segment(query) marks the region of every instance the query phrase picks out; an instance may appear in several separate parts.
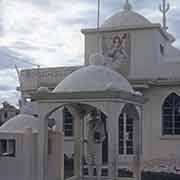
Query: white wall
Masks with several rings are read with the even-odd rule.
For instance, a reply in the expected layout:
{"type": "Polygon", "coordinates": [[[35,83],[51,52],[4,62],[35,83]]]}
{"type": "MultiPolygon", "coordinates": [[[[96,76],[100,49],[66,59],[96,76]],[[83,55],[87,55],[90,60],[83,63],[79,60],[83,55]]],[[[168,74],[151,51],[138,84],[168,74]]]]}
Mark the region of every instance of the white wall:
{"type": "Polygon", "coordinates": [[[27,136],[22,133],[0,133],[0,139],[15,139],[16,141],[16,152],[15,157],[0,157],[0,179],[9,180],[37,180],[36,176],[37,172],[36,173],[37,168],[37,164],[36,159],[37,152],[35,150],[35,146],[36,134],[30,135],[32,136],[27,136]]]}
{"type": "MultiPolygon", "coordinates": [[[[121,32],[129,32],[130,36],[130,64],[126,65],[122,64],[117,71],[121,73],[126,77],[137,79],[148,79],[165,78],[180,77],[180,71],[178,70],[180,67],[180,56],[178,61],[174,62],[169,61],[165,61],[167,58],[168,54],[166,54],[166,50],[168,43],[167,39],[160,33],[160,28],[150,28],[148,29],[138,29],[126,30],[122,30],[108,31],[108,33],[113,33],[113,35],[116,31],[118,35],[121,32]],[[163,57],[160,52],[160,44],[164,46],[165,55],[163,57]]],[[[85,65],[89,64],[89,58],[91,54],[97,53],[97,32],[89,32],[85,34],[85,65]]],[[[100,40],[102,37],[107,32],[105,31],[100,33],[100,40]]],[[[174,57],[168,57],[169,60],[174,57]]]]}
{"type": "Polygon", "coordinates": [[[165,158],[167,158],[173,155],[179,156],[180,154],[180,136],[177,135],[175,136],[162,137],[162,118],[161,114],[162,110],[162,105],[165,99],[170,93],[174,92],[180,95],[180,86],[174,86],[176,87],[168,86],[161,87],[154,87],[150,89],[145,92],[145,96],[149,98],[149,101],[145,104],[144,108],[143,133],[143,155],[144,159],[165,158]]]}
{"type": "Polygon", "coordinates": [[[64,180],[64,149],[63,144],[64,144],[63,140],[63,136],[62,133],[58,132],[49,132],[49,138],[51,139],[52,143],[52,150],[51,154],[48,155],[48,180],[64,180]]]}
{"type": "Polygon", "coordinates": [[[10,134],[2,134],[1,132],[0,137],[0,139],[15,139],[16,141],[16,156],[14,157],[0,157],[0,179],[5,180],[13,180],[11,179],[18,180],[22,180],[23,173],[22,164],[22,158],[21,154],[22,150],[22,145],[21,143],[23,140],[22,136],[19,134],[20,135],[10,134]]]}

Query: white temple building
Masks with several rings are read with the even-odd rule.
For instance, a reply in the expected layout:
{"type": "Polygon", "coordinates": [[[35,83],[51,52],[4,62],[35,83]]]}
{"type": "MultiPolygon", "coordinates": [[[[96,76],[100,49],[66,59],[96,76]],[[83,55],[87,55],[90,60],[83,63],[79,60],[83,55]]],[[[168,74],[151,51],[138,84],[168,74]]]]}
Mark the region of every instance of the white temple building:
{"type": "Polygon", "coordinates": [[[133,10],[131,6],[127,0],[123,10],[110,17],[98,28],[81,30],[85,37],[85,64],[81,67],[63,67],[22,70],[20,80],[23,106],[22,113],[3,125],[0,129],[0,150],[1,154],[0,161],[0,179],[11,180],[54,180],[63,179],[63,154],[74,158],[74,175],[72,179],[116,179],[121,180],[128,179],[141,180],[141,171],[159,171],[179,173],[180,163],[180,50],[173,46],[175,39],[167,30],[166,24],[165,9],[161,9],[164,13],[164,21],[163,26],[153,23],[133,10]],[[14,170],[12,176],[7,172],[7,167],[14,170]],[[62,132],[64,132],[64,146],[63,141],[62,132]]]}

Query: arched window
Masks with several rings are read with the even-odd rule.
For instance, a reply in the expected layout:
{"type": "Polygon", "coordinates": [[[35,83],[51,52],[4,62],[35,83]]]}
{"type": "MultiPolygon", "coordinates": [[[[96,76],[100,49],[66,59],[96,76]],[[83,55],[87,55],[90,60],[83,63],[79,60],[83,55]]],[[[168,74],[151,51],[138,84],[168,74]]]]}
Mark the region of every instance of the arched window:
{"type": "Polygon", "coordinates": [[[135,131],[134,126],[135,121],[139,119],[139,116],[137,111],[134,105],[130,104],[126,104],[122,111],[122,112],[119,117],[119,154],[122,155],[132,155],[134,152],[134,129],[135,131]]]}
{"type": "Polygon", "coordinates": [[[119,154],[133,154],[133,119],[130,117],[125,113],[124,113],[120,115],[119,120],[119,154]]]}
{"type": "Polygon", "coordinates": [[[172,92],[165,100],[162,109],[163,127],[163,135],[179,135],[180,133],[180,98],[177,94],[173,93],[172,92]]]}
{"type": "Polygon", "coordinates": [[[73,135],[73,117],[71,113],[69,112],[67,108],[64,108],[63,111],[63,124],[64,128],[63,126],[64,130],[64,135],[70,137],[74,136],[73,135]]]}

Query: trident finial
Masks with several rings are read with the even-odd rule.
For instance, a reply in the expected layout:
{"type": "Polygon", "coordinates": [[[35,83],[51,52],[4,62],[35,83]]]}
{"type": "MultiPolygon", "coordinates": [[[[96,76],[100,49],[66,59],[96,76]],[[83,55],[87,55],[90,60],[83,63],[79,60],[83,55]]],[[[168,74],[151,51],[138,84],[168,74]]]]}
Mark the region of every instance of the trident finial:
{"type": "Polygon", "coordinates": [[[131,3],[130,5],[129,0],[126,0],[124,7],[124,10],[130,11],[132,8],[131,3]]]}
{"type": "Polygon", "coordinates": [[[163,14],[163,27],[166,31],[168,29],[167,25],[167,21],[166,14],[169,10],[170,8],[170,4],[165,2],[167,1],[166,0],[162,0],[163,1],[161,6],[161,4],[160,3],[159,8],[159,9],[163,14]]]}

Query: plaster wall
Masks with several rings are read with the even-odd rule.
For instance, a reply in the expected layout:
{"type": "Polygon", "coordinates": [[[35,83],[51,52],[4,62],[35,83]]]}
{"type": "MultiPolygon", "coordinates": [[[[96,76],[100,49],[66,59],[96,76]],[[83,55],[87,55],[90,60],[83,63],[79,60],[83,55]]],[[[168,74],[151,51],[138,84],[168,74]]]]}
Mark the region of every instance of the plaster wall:
{"type": "Polygon", "coordinates": [[[162,87],[154,87],[150,89],[145,92],[145,96],[149,98],[149,101],[144,105],[143,124],[143,159],[149,159],[162,158],[166,158],[174,156],[179,157],[180,145],[180,136],[177,135],[173,136],[162,136],[162,115],[161,117],[162,109],[162,105],[166,97],[173,92],[174,92],[180,95],[180,87],[178,86],[170,87],[166,86],[162,87]]]}
{"type": "Polygon", "coordinates": [[[26,94],[31,93],[37,90],[38,87],[43,86],[49,86],[47,87],[51,90],[66,77],[74,71],[80,68],[80,66],[77,66],[73,67],[67,67],[49,68],[45,68],[37,70],[38,69],[30,69],[22,70],[20,75],[22,92],[26,94]]]}
{"type": "Polygon", "coordinates": [[[22,150],[22,146],[21,141],[22,143],[23,139],[21,135],[11,134],[13,133],[7,134],[1,133],[0,136],[1,139],[15,139],[16,141],[16,157],[0,157],[0,179],[3,179],[10,180],[14,179],[15,176],[17,180],[22,180],[22,165],[21,167],[23,157],[21,156],[22,150]]]}
{"type": "Polygon", "coordinates": [[[36,174],[37,172],[36,171],[37,167],[36,166],[37,164],[36,159],[35,144],[36,135],[34,134],[29,138],[23,134],[13,133],[1,133],[0,136],[1,139],[15,139],[16,141],[16,150],[15,157],[0,157],[0,169],[1,167],[0,175],[0,179],[10,180],[14,179],[15,180],[37,180],[36,174]],[[31,139],[34,145],[30,144],[30,139],[31,139]]]}
{"type": "MultiPolygon", "coordinates": [[[[170,46],[169,42],[165,38],[160,32],[158,28],[140,29],[112,31],[108,32],[109,33],[129,32],[130,34],[130,64],[123,64],[118,67],[117,71],[127,77],[135,79],[146,79],[169,78],[180,78],[180,73],[178,70],[180,67],[180,61],[179,57],[173,57],[172,52],[167,51],[168,46],[170,46]],[[164,46],[164,56],[160,50],[160,45],[164,46]],[[172,60],[175,58],[177,61],[172,60]],[[168,53],[171,53],[170,57],[168,53]]],[[[89,59],[90,55],[98,52],[97,43],[97,33],[85,33],[85,65],[89,65],[89,59]]],[[[100,32],[100,42],[102,41],[102,37],[106,32],[100,32]]],[[[100,44],[100,50],[102,45],[100,44]]]]}
{"type": "MultiPolygon", "coordinates": [[[[129,67],[123,65],[119,67],[120,71],[123,75],[128,76],[135,78],[137,77],[142,78],[147,78],[145,77],[151,78],[155,76],[156,76],[155,69],[155,65],[157,62],[159,58],[160,48],[160,44],[156,42],[161,38],[158,29],[146,29],[138,30],[140,29],[134,30],[121,30],[117,31],[117,35],[120,32],[129,32],[130,34],[130,62],[129,67]]],[[[98,51],[97,44],[97,34],[95,33],[86,33],[85,36],[85,65],[89,64],[89,59],[90,55],[97,52],[98,51]]],[[[101,32],[100,36],[100,40],[102,37],[105,32],[101,32]]]]}
{"type": "Polygon", "coordinates": [[[63,150],[64,152],[63,143],[63,135],[59,132],[50,132],[49,135],[50,140],[51,138],[51,142],[52,148],[51,146],[51,151],[48,156],[48,180],[63,180],[64,166],[64,156],[63,150]]]}

